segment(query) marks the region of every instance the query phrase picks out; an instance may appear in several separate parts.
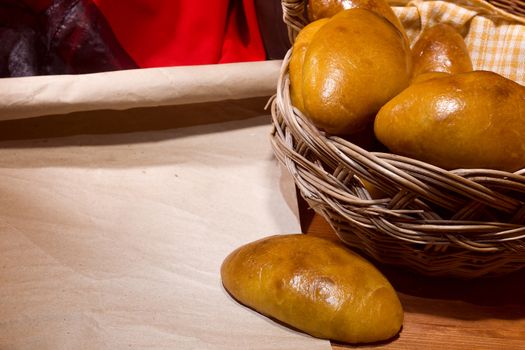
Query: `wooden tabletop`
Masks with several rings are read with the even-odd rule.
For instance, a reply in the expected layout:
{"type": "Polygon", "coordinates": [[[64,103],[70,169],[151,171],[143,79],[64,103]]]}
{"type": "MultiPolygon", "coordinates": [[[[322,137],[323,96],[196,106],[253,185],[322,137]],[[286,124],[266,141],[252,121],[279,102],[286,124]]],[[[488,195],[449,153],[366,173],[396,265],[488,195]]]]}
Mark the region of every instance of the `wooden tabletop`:
{"type": "MultiPolygon", "coordinates": [[[[444,349],[448,350],[497,349],[525,349],[525,270],[502,278],[484,279],[468,281],[440,278],[425,277],[400,268],[378,266],[397,291],[405,311],[404,327],[397,337],[384,343],[359,346],[358,349],[423,350],[444,349]]],[[[335,233],[324,219],[305,206],[304,201],[300,200],[303,231],[309,234],[337,240],[335,233]]],[[[332,349],[339,350],[353,348],[353,346],[332,343],[332,349]]]]}

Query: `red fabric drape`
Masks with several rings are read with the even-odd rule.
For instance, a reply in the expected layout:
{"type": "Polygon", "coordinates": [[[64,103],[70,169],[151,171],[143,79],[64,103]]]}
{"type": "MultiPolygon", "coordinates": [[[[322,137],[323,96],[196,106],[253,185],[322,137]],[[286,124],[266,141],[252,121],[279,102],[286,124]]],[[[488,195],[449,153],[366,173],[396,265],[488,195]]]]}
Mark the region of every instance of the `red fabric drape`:
{"type": "Polygon", "coordinates": [[[180,0],[93,0],[104,15],[121,45],[140,67],[154,67],[178,65],[208,64],[264,60],[265,52],[258,26],[253,0],[214,0],[210,1],[180,0]]]}

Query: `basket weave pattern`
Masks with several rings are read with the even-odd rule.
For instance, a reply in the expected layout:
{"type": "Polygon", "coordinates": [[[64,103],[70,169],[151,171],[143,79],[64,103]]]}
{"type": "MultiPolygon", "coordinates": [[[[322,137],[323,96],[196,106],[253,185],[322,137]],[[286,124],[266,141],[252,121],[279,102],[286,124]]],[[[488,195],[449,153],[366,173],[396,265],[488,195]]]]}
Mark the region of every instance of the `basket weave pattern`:
{"type": "MultiPolygon", "coordinates": [[[[525,267],[525,169],[512,173],[487,169],[474,169],[449,171],[409,158],[382,152],[369,152],[342,138],[326,135],[310,123],[290,102],[288,71],[289,51],[283,63],[276,95],[272,104],[273,130],[271,139],[275,155],[292,175],[301,194],[313,209],[327,219],[342,241],[382,263],[407,266],[426,275],[443,275],[467,278],[505,274],[525,267]],[[372,198],[363,179],[383,193],[379,198],[372,198]]],[[[291,41],[305,24],[303,0],[283,0],[284,19],[288,26],[291,41]]],[[[513,15],[523,15],[524,2],[513,15]]],[[[484,6],[493,7],[486,3],[479,3],[484,6]]]]}

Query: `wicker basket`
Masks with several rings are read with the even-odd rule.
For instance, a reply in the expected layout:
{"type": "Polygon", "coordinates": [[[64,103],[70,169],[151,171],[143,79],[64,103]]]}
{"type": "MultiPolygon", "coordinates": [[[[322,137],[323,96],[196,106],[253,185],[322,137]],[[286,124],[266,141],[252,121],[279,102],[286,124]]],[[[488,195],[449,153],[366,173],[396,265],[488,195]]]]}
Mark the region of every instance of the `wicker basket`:
{"type": "MultiPolygon", "coordinates": [[[[442,275],[469,278],[507,274],[525,267],[525,169],[514,173],[485,169],[475,169],[447,171],[420,161],[388,153],[369,152],[342,138],[326,135],[311,124],[290,102],[288,72],[289,52],[283,63],[276,96],[272,102],[273,130],[271,137],[274,151],[278,159],[291,173],[300,192],[311,208],[324,217],[344,242],[380,263],[405,266],[427,275],[442,275]],[[361,180],[366,180],[384,193],[384,198],[373,199],[361,180]]],[[[288,25],[291,41],[305,24],[303,0],[283,0],[284,19],[288,25]]],[[[503,4],[508,7],[497,7],[484,2],[468,2],[468,6],[481,6],[491,15],[521,20],[525,12],[525,3],[499,0],[495,5],[503,4]]]]}

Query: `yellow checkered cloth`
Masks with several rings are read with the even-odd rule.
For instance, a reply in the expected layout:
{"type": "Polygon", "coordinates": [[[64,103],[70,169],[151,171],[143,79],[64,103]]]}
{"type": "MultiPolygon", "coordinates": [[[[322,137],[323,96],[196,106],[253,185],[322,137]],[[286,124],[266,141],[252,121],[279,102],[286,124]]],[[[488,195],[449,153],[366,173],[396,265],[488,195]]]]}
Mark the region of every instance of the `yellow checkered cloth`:
{"type": "Polygon", "coordinates": [[[435,1],[415,0],[410,2],[405,6],[392,6],[403,24],[412,43],[416,40],[423,29],[438,23],[447,23],[454,26],[463,34],[470,53],[474,69],[479,70],[488,70],[496,72],[521,84],[525,85],[525,19],[510,15],[498,10],[487,3],[482,1],[470,1],[459,4],[455,1],[435,1]]]}

